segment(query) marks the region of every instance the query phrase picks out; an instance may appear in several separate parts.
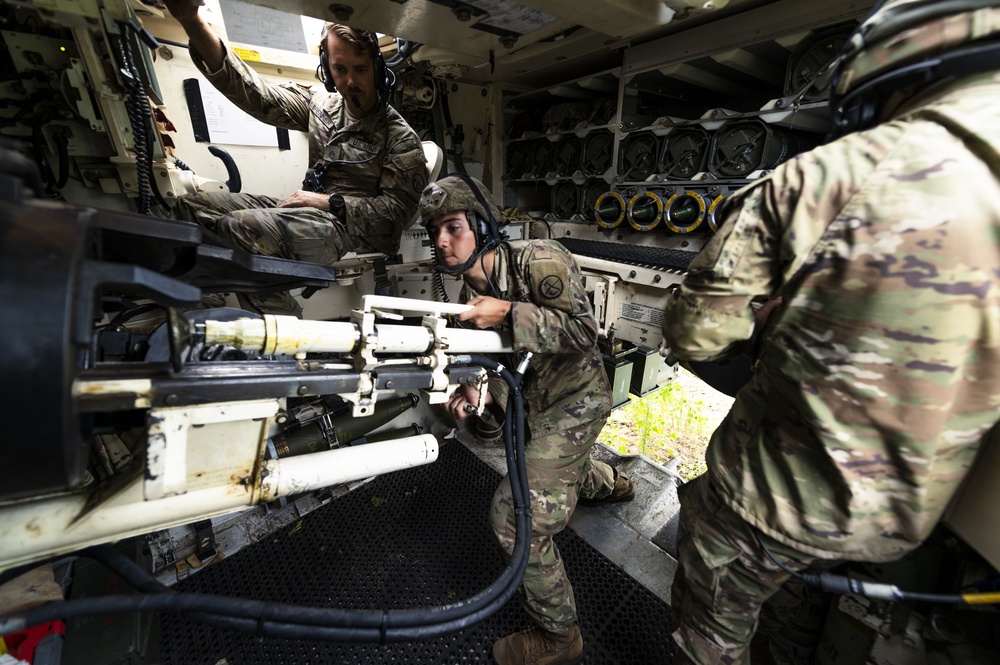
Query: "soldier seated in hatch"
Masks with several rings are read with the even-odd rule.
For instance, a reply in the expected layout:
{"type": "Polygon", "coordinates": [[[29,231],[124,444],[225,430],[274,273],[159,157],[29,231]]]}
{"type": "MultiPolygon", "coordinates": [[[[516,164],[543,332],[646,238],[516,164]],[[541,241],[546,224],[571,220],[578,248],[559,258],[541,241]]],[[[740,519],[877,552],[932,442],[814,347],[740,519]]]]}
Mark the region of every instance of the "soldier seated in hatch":
{"type": "MultiPolygon", "coordinates": [[[[166,0],[167,7],[189,36],[191,59],[208,80],[234,104],[264,123],[309,133],[309,164],[314,165],[307,174],[302,188],[284,199],[239,193],[201,193],[181,197],[173,211],[174,218],[196,222],[241,248],[258,254],[330,265],[350,251],[397,254],[402,231],[414,217],[420,193],[426,183],[425,159],[418,135],[388,102],[393,74],[387,69],[372,34],[330,22],[323,27],[317,73],[324,85],[309,87],[296,83],[273,85],[266,82],[219,39],[189,0],[166,0]]],[[[301,308],[287,293],[278,298],[250,298],[252,304],[274,313],[300,313],[301,308]]]]}

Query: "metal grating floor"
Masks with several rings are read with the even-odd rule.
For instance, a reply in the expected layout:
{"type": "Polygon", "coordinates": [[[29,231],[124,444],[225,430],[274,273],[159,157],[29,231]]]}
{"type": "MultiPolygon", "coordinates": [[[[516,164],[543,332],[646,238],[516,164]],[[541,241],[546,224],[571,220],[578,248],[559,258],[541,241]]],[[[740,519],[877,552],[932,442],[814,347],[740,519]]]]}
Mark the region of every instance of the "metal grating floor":
{"type": "MultiPolygon", "coordinates": [[[[431,465],[383,476],[303,517],[297,523],[178,584],[175,589],[320,606],[367,609],[416,607],[444,603],[470,596],[488,585],[502,568],[498,549],[488,523],[488,506],[500,476],[460,443],[442,445],[439,460],[431,465]]],[[[497,638],[532,625],[515,599],[496,615],[472,628],[444,638],[406,644],[368,645],[265,639],[217,629],[170,614],[162,614],[162,665],[214,665],[224,658],[229,665],[278,665],[392,663],[464,664],[492,663],[491,646],[497,638]]],[[[586,649],[584,663],[591,665],[663,665],[674,660],[669,607],[568,529],[556,538],[574,586],[586,649]]]]}

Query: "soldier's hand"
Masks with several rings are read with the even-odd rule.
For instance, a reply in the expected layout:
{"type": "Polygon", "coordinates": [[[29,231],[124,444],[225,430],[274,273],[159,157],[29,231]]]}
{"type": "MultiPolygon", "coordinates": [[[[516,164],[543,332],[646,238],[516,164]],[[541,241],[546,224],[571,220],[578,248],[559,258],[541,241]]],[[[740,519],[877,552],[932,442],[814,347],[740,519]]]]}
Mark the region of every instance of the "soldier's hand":
{"type": "MultiPolygon", "coordinates": [[[[465,385],[461,385],[453,392],[445,406],[446,410],[452,417],[456,423],[466,420],[476,414],[481,396],[480,391],[473,386],[465,385]]],[[[492,402],[492,396],[487,392],[484,397],[486,405],[492,402]]]]}
{"type": "Polygon", "coordinates": [[[755,310],[754,314],[755,324],[753,333],[750,340],[751,344],[754,344],[765,326],[772,313],[782,305],[783,301],[781,296],[765,301],[761,307],[755,310]]]}
{"type": "Polygon", "coordinates": [[[486,296],[477,296],[466,303],[473,306],[473,309],[457,315],[459,321],[471,321],[477,328],[484,329],[492,328],[502,323],[506,318],[512,307],[512,302],[486,296]]]}
{"type": "Polygon", "coordinates": [[[193,20],[198,14],[199,8],[198,4],[189,0],[164,0],[164,3],[172,16],[177,20],[182,23],[193,20]]]}
{"type": "Polygon", "coordinates": [[[328,195],[320,193],[310,192],[303,190],[298,190],[279,204],[280,208],[310,207],[329,211],[329,199],[328,195]]]}

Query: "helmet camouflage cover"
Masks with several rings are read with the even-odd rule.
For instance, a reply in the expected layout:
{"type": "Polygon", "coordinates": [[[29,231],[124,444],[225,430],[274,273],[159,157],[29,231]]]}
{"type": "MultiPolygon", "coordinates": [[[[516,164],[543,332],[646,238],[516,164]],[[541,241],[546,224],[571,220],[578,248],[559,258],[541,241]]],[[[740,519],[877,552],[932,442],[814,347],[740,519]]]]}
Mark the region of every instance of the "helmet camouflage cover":
{"type": "Polygon", "coordinates": [[[423,190],[419,203],[421,222],[425,227],[432,219],[445,214],[458,211],[473,212],[481,219],[486,220],[492,217],[499,226],[505,222],[489,191],[479,180],[466,176],[468,180],[458,175],[449,175],[429,185],[423,190]],[[470,182],[478,189],[479,198],[470,186],[470,182]],[[483,206],[480,197],[489,209],[483,206]]]}
{"type": "Polygon", "coordinates": [[[946,52],[976,40],[1000,35],[1000,7],[997,0],[887,0],[867,19],[862,23],[847,44],[835,82],[834,96],[842,96],[861,83],[875,76],[946,52]]]}

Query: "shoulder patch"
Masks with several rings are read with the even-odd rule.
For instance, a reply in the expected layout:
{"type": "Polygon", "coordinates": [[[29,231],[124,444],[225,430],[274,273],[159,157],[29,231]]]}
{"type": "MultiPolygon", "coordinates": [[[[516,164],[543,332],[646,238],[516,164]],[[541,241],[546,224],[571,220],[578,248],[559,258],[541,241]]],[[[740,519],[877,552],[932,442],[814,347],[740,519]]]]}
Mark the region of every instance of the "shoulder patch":
{"type": "Polygon", "coordinates": [[[412,186],[414,191],[418,192],[422,192],[425,187],[427,183],[427,179],[424,174],[419,172],[413,174],[412,179],[412,186]]]}
{"type": "Polygon", "coordinates": [[[532,299],[536,305],[557,309],[568,312],[572,310],[572,304],[570,298],[570,279],[568,267],[562,262],[545,258],[537,258],[529,262],[528,269],[532,293],[532,299]]]}

